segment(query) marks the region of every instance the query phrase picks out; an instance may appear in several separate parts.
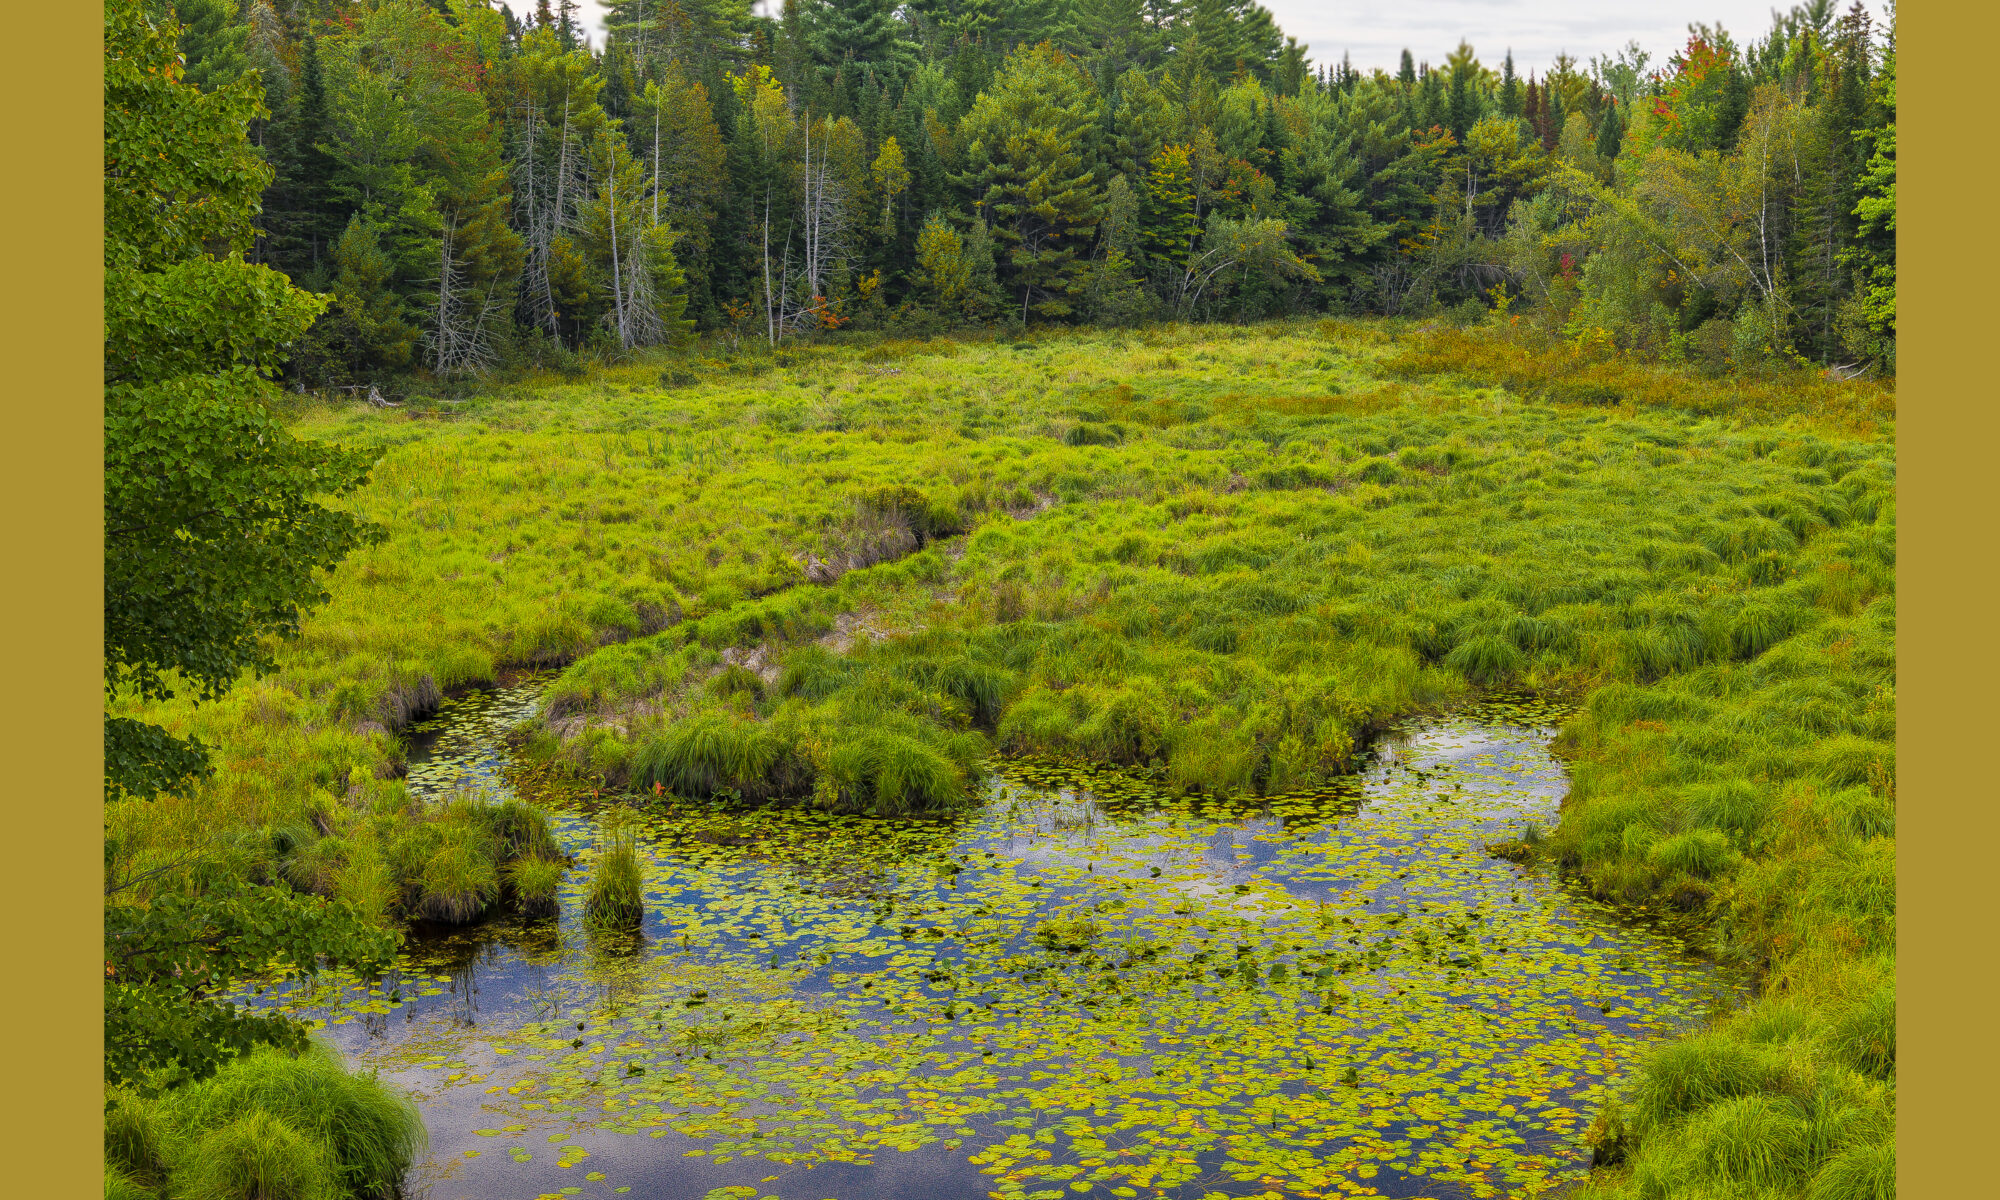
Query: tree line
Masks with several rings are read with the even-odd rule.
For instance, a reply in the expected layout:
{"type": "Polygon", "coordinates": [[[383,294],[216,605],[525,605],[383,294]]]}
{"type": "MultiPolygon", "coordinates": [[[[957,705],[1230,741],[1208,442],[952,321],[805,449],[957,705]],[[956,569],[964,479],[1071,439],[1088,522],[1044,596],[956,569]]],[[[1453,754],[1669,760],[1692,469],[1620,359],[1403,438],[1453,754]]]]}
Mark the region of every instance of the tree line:
{"type": "Polygon", "coordinates": [[[1465,314],[1520,306],[1571,338],[1601,337],[1652,354],[1740,363],[1774,354],[1894,367],[1894,32],[1829,0],[1799,4],[1747,44],[1703,25],[1663,64],[1638,48],[1522,71],[1509,52],[1495,69],[1462,43],[1437,65],[1404,54],[1396,73],[1315,63],[1251,0],[786,0],[775,16],[754,15],[751,0],[609,0],[604,46],[587,44],[572,2],[540,0],[523,13],[486,0],[173,0],[156,12],[178,20],[187,78],[204,89],[253,88],[263,104],[248,133],[273,171],[248,257],[333,300],[289,358],[296,379],[355,382],[402,370],[461,376],[672,342],[692,331],[769,341],[835,327],[923,332],[957,325],[1243,319],[1301,313],[1465,314]]]}

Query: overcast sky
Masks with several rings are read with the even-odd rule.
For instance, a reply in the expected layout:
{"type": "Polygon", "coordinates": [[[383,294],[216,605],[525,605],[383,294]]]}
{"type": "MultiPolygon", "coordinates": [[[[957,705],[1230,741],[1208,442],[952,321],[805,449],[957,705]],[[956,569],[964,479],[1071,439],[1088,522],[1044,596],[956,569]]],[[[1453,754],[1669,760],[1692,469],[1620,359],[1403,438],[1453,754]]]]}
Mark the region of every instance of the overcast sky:
{"type": "MultiPolygon", "coordinates": [[[[1723,25],[1741,44],[1768,31],[1773,5],[1767,0],[1475,0],[1263,0],[1285,32],[1308,46],[1315,62],[1332,65],[1347,51],[1357,69],[1395,69],[1401,49],[1408,47],[1417,58],[1439,64],[1462,38],[1470,42],[1484,62],[1496,66],[1511,47],[1520,71],[1539,70],[1564,50],[1583,63],[1637,40],[1658,62],[1685,43],[1687,26],[1696,21],[1723,25]]],[[[591,24],[593,42],[601,45],[601,6],[594,0],[580,0],[591,24]]],[[[1865,0],[1879,22],[1885,13],[1885,0],[1865,0]]],[[[532,11],[532,3],[514,2],[515,11],[532,11]]],[[[1842,11],[1853,0],[1838,0],[1842,11]]]]}

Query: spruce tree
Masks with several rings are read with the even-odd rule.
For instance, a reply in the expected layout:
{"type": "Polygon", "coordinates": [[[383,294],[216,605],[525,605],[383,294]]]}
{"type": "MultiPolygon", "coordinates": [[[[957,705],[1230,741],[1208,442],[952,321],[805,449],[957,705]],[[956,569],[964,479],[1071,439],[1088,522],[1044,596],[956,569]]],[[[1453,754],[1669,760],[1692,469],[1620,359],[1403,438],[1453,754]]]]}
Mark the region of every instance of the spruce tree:
{"type": "Polygon", "coordinates": [[[1615,103],[1606,103],[1598,130],[1596,153],[1608,162],[1617,157],[1622,147],[1624,124],[1615,103]]]}
{"type": "Polygon", "coordinates": [[[1020,49],[1010,56],[989,90],[979,96],[962,124],[967,164],[957,180],[983,212],[1006,256],[1005,282],[1019,301],[1022,320],[1031,313],[1060,318],[1071,314],[1077,264],[1093,237],[1101,193],[1093,138],[1098,124],[1098,101],[1088,76],[1064,53],[1045,43],[1020,49]]]}
{"type": "Polygon", "coordinates": [[[269,262],[297,278],[308,277],[321,268],[348,215],[333,201],[329,189],[338,166],[323,144],[329,140],[327,98],[316,37],[308,31],[298,49],[298,81],[291,109],[274,125],[271,160],[274,170],[274,181],[266,197],[264,215],[269,262]]]}
{"type": "Polygon", "coordinates": [[[846,103],[836,102],[837,115],[851,115],[853,93],[870,78],[896,85],[915,63],[915,48],[905,35],[905,27],[896,15],[900,0],[821,0],[809,9],[804,33],[818,74],[829,89],[839,75],[846,103]]]}

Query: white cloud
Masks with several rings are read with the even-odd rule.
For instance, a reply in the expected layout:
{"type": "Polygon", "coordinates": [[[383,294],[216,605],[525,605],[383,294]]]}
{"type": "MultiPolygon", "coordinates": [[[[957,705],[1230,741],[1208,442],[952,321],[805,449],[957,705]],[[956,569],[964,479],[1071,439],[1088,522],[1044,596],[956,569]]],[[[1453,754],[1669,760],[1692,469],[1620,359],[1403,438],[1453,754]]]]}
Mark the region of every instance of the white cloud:
{"type": "MultiPolygon", "coordinates": [[[[1511,47],[1519,71],[1540,70],[1565,50],[1582,64],[1594,56],[1607,56],[1634,39],[1659,62],[1685,44],[1689,23],[1721,24],[1740,45],[1767,33],[1774,7],[1766,0],[1652,0],[1646,3],[1607,3],[1602,0],[1402,0],[1397,4],[1374,0],[1263,0],[1285,32],[1309,47],[1316,63],[1337,63],[1346,51],[1358,70],[1394,69],[1405,46],[1419,61],[1442,62],[1462,38],[1474,47],[1483,62],[1496,66],[1511,47]]],[[[1884,13],[1883,0],[1871,0],[1866,6],[1880,23],[1884,13]]]]}
{"type": "MultiPolygon", "coordinates": [[[[1764,35],[1770,27],[1773,5],[1767,0],[1651,0],[1642,4],[1607,0],[1263,0],[1285,32],[1309,47],[1314,62],[1331,65],[1349,52],[1357,69],[1394,69],[1405,46],[1419,61],[1442,62],[1462,38],[1474,46],[1482,61],[1496,67],[1510,47],[1520,72],[1541,71],[1564,50],[1582,64],[1594,56],[1608,56],[1634,39],[1659,63],[1685,44],[1689,23],[1722,24],[1740,44],[1764,35]]],[[[602,42],[602,4],[597,0],[579,0],[594,45],[602,42]]],[[[1885,0],[1867,0],[1866,6],[1880,23],[1885,17],[1885,0]]],[[[517,13],[533,11],[533,0],[511,0],[517,13]]],[[[1839,0],[1837,8],[1843,11],[1852,0],[1839,0]]]]}

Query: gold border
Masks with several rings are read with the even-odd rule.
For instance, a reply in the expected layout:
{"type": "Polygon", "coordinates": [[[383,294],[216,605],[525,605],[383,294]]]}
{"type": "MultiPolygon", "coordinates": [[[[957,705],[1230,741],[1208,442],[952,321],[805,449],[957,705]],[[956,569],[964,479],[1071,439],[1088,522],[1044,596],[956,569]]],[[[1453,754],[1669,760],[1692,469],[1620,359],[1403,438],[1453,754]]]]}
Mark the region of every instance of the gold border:
{"type": "Polygon", "coordinates": [[[1994,1188],[1994,1170],[1977,1148],[1988,1143],[1994,1067],[1992,938],[1983,931],[1993,902],[1992,850],[2000,834],[1987,755],[1995,649],[1988,625],[1993,619],[1995,572],[1990,549],[1995,473],[1990,454],[2000,438],[1991,352],[1994,342],[1993,285],[2000,262],[1991,227],[2000,170],[1979,147],[1992,137],[1978,116],[1990,104],[1991,49],[2000,33],[2000,9],[1985,0],[1917,0],[1899,22],[1899,162],[1913,168],[1899,182],[1899,271],[1901,296],[1899,406],[1899,789],[1916,803],[1911,822],[1899,822],[1899,1155],[1899,1193],[1910,1198],[1983,1194],[1994,1188]]]}
{"type": "MultiPolygon", "coordinates": [[[[1991,638],[1967,638],[1993,618],[1992,562],[1984,549],[2000,417],[1988,355],[1996,323],[1987,298],[2000,272],[1990,221],[2000,176],[1988,151],[1989,49],[2000,41],[2000,8],[1980,0],[1918,0],[1901,19],[1899,157],[1917,165],[1900,189],[1916,217],[1902,220],[1901,508],[1907,518],[1901,553],[1901,784],[1920,806],[1900,832],[1901,978],[1899,1172],[1904,1196],[1977,1194],[1993,1175],[1981,1161],[1994,1067],[1990,942],[1956,927],[1990,905],[1991,848],[2000,842],[1982,706],[1996,663],[1991,638]]],[[[8,1056],[14,1102],[35,1105],[25,1129],[35,1149],[8,1166],[8,1191],[47,1196],[96,1194],[101,1092],[99,992],[100,691],[100,262],[101,12],[92,4],[22,5],[12,29],[22,53],[5,73],[11,162],[42,184],[0,189],[12,231],[6,294],[11,461],[0,477],[16,550],[6,604],[16,630],[13,686],[6,688],[16,865],[5,876],[14,985],[5,990],[17,1047],[8,1056]]]]}
{"type": "Polygon", "coordinates": [[[14,1154],[1,1189],[10,1194],[55,1197],[101,1195],[102,1047],[101,995],[101,326],[102,16],[93,3],[17,5],[8,16],[14,56],[5,73],[8,185],[0,190],[9,232],[5,296],[8,463],[0,478],[12,549],[5,597],[11,680],[6,692],[10,868],[4,874],[9,985],[3,989],[12,1044],[7,1065],[15,1128],[32,1152],[14,1154]]]}

